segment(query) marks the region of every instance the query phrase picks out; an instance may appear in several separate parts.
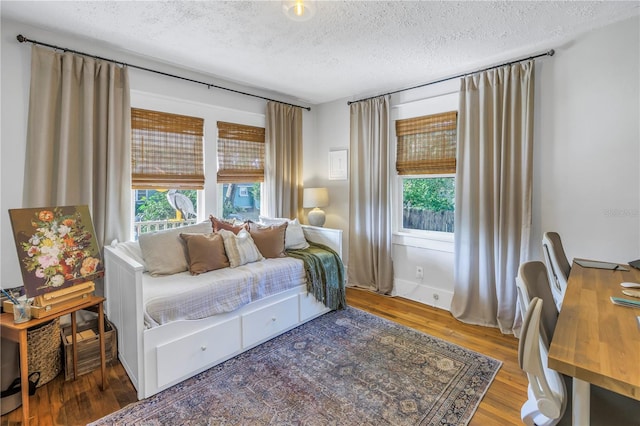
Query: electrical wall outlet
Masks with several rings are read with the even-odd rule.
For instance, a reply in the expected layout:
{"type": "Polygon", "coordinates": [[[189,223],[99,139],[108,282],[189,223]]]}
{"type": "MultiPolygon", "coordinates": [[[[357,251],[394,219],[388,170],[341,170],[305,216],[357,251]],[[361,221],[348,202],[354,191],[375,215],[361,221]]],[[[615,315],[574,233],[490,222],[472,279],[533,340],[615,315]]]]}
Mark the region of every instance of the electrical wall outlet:
{"type": "Polygon", "coordinates": [[[421,279],[422,279],[424,275],[423,274],[423,268],[419,266],[417,266],[416,269],[416,278],[421,279]]]}

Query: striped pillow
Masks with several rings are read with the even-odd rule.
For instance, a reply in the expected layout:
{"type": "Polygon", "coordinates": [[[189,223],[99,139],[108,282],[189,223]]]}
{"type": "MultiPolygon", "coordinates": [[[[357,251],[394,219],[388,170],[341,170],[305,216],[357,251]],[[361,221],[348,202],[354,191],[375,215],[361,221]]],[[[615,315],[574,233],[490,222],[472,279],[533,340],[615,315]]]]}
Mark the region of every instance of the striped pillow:
{"type": "Polygon", "coordinates": [[[234,268],[245,264],[263,260],[264,258],[257,248],[250,234],[244,229],[235,234],[231,231],[222,229],[217,232],[223,237],[225,250],[230,263],[230,267],[234,268]]]}

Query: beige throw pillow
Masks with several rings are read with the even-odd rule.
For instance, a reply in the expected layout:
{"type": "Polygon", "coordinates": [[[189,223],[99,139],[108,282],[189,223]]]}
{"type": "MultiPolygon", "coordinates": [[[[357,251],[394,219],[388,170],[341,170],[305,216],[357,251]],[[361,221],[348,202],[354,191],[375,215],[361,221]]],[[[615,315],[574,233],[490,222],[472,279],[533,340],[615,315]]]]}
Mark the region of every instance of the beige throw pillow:
{"type": "Polygon", "coordinates": [[[288,224],[285,236],[285,249],[305,249],[309,247],[309,244],[306,239],[301,225],[297,218],[293,219],[281,218],[271,218],[260,216],[260,222],[266,225],[277,225],[287,221],[288,224]]]}
{"type": "Polygon", "coordinates": [[[249,222],[249,232],[261,254],[266,258],[277,258],[286,256],[285,249],[285,236],[288,223],[286,222],[278,225],[262,226],[253,222],[249,222]]]}
{"type": "Polygon", "coordinates": [[[230,231],[224,229],[219,231],[219,234],[223,237],[225,249],[227,255],[230,263],[230,267],[233,268],[249,263],[259,261],[264,259],[255,244],[251,236],[248,231],[244,230],[239,231],[237,235],[230,231]]]}
{"type": "Polygon", "coordinates": [[[198,224],[173,229],[142,234],[139,237],[139,241],[141,252],[148,270],[151,276],[155,276],[170,275],[188,270],[186,243],[180,237],[180,233],[212,233],[212,227],[210,221],[206,221],[198,224]]]}
{"type": "Polygon", "coordinates": [[[224,242],[222,236],[216,233],[208,234],[187,234],[183,233],[179,236],[186,242],[188,257],[189,270],[192,275],[196,275],[210,271],[225,268],[231,266],[225,252],[224,242]]]}

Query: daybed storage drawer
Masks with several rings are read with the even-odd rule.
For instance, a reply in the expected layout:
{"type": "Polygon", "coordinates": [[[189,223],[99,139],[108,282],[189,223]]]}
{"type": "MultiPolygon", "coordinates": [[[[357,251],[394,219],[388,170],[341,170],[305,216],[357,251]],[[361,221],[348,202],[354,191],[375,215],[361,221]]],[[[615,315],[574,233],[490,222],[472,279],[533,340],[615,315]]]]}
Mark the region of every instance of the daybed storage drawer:
{"type": "Polygon", "coordinates": [[[157,362],[157,382],[159,388],[186,375],[190,375],[195,371],[231,354],[241,350],[240,333],[240,317],[235,317],[206,329],[158,346],[156,350],[157,362]]]}
{"type": "Polygon", "coordinates": [[[298,304],[297,295],[292,296],[276,303],[264,307],[255,311],[242,315],[242,339],[243,347],[247,347],[272,336],[288,328],[292,327],[298,323],[298,304]]]}
{"type": "Polygon", "coordinates": [[[317,301],[314,295],[310,293],[299,293],[300,317],[301,322],[325,312],[329,310],[323,303],[317,301]]]}

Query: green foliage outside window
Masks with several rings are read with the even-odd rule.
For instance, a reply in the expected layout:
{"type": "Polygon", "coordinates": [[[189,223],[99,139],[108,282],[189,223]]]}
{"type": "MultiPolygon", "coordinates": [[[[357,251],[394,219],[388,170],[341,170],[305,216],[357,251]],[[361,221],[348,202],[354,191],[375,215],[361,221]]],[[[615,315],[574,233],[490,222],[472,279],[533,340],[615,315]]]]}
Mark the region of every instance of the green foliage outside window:
{"type": "Polygon", "coordinates": [[[228,199],[224,199],[223,202],[223,218],[231,218],[239,212],[239,211],[240,210],[233,206],[232,200],[228,199]]]}
{"type": "Polygon", "coordinates": [[[454,233],[455,187],[455,177],[441,177],[439,178],[403,178],[403,200],[402,225],[404,229],[410,229],[454,233]]]}
{"type": "Polygon", "coordinates": [[[259,182],[254,182],[250,191],[255,201],[256,208],[260,207],[261,187],[261,183],[259,182]]]}
{"type": "MultiPolygon", "coordinates": [[[[176,217],[176,211],[169,203],[167,199],[167,192],[149,191],[147,197],[143,196],[136,204],[136,216],[139,221],[153,221],[175,219],[176,217]]],[[[197,190],[180,190],[178,192],[187,196],[192,202],[196,211],[197,211],[197,190]]]]}
{"type": "Polygon", "coordinates": [[[407,178],[403,180],[403,208],[407,208],[422,209],[436,212],[443,211],[453,211],[455,204],[455,179],[451,177],[444,177],[440,178],[407,178]]]}

